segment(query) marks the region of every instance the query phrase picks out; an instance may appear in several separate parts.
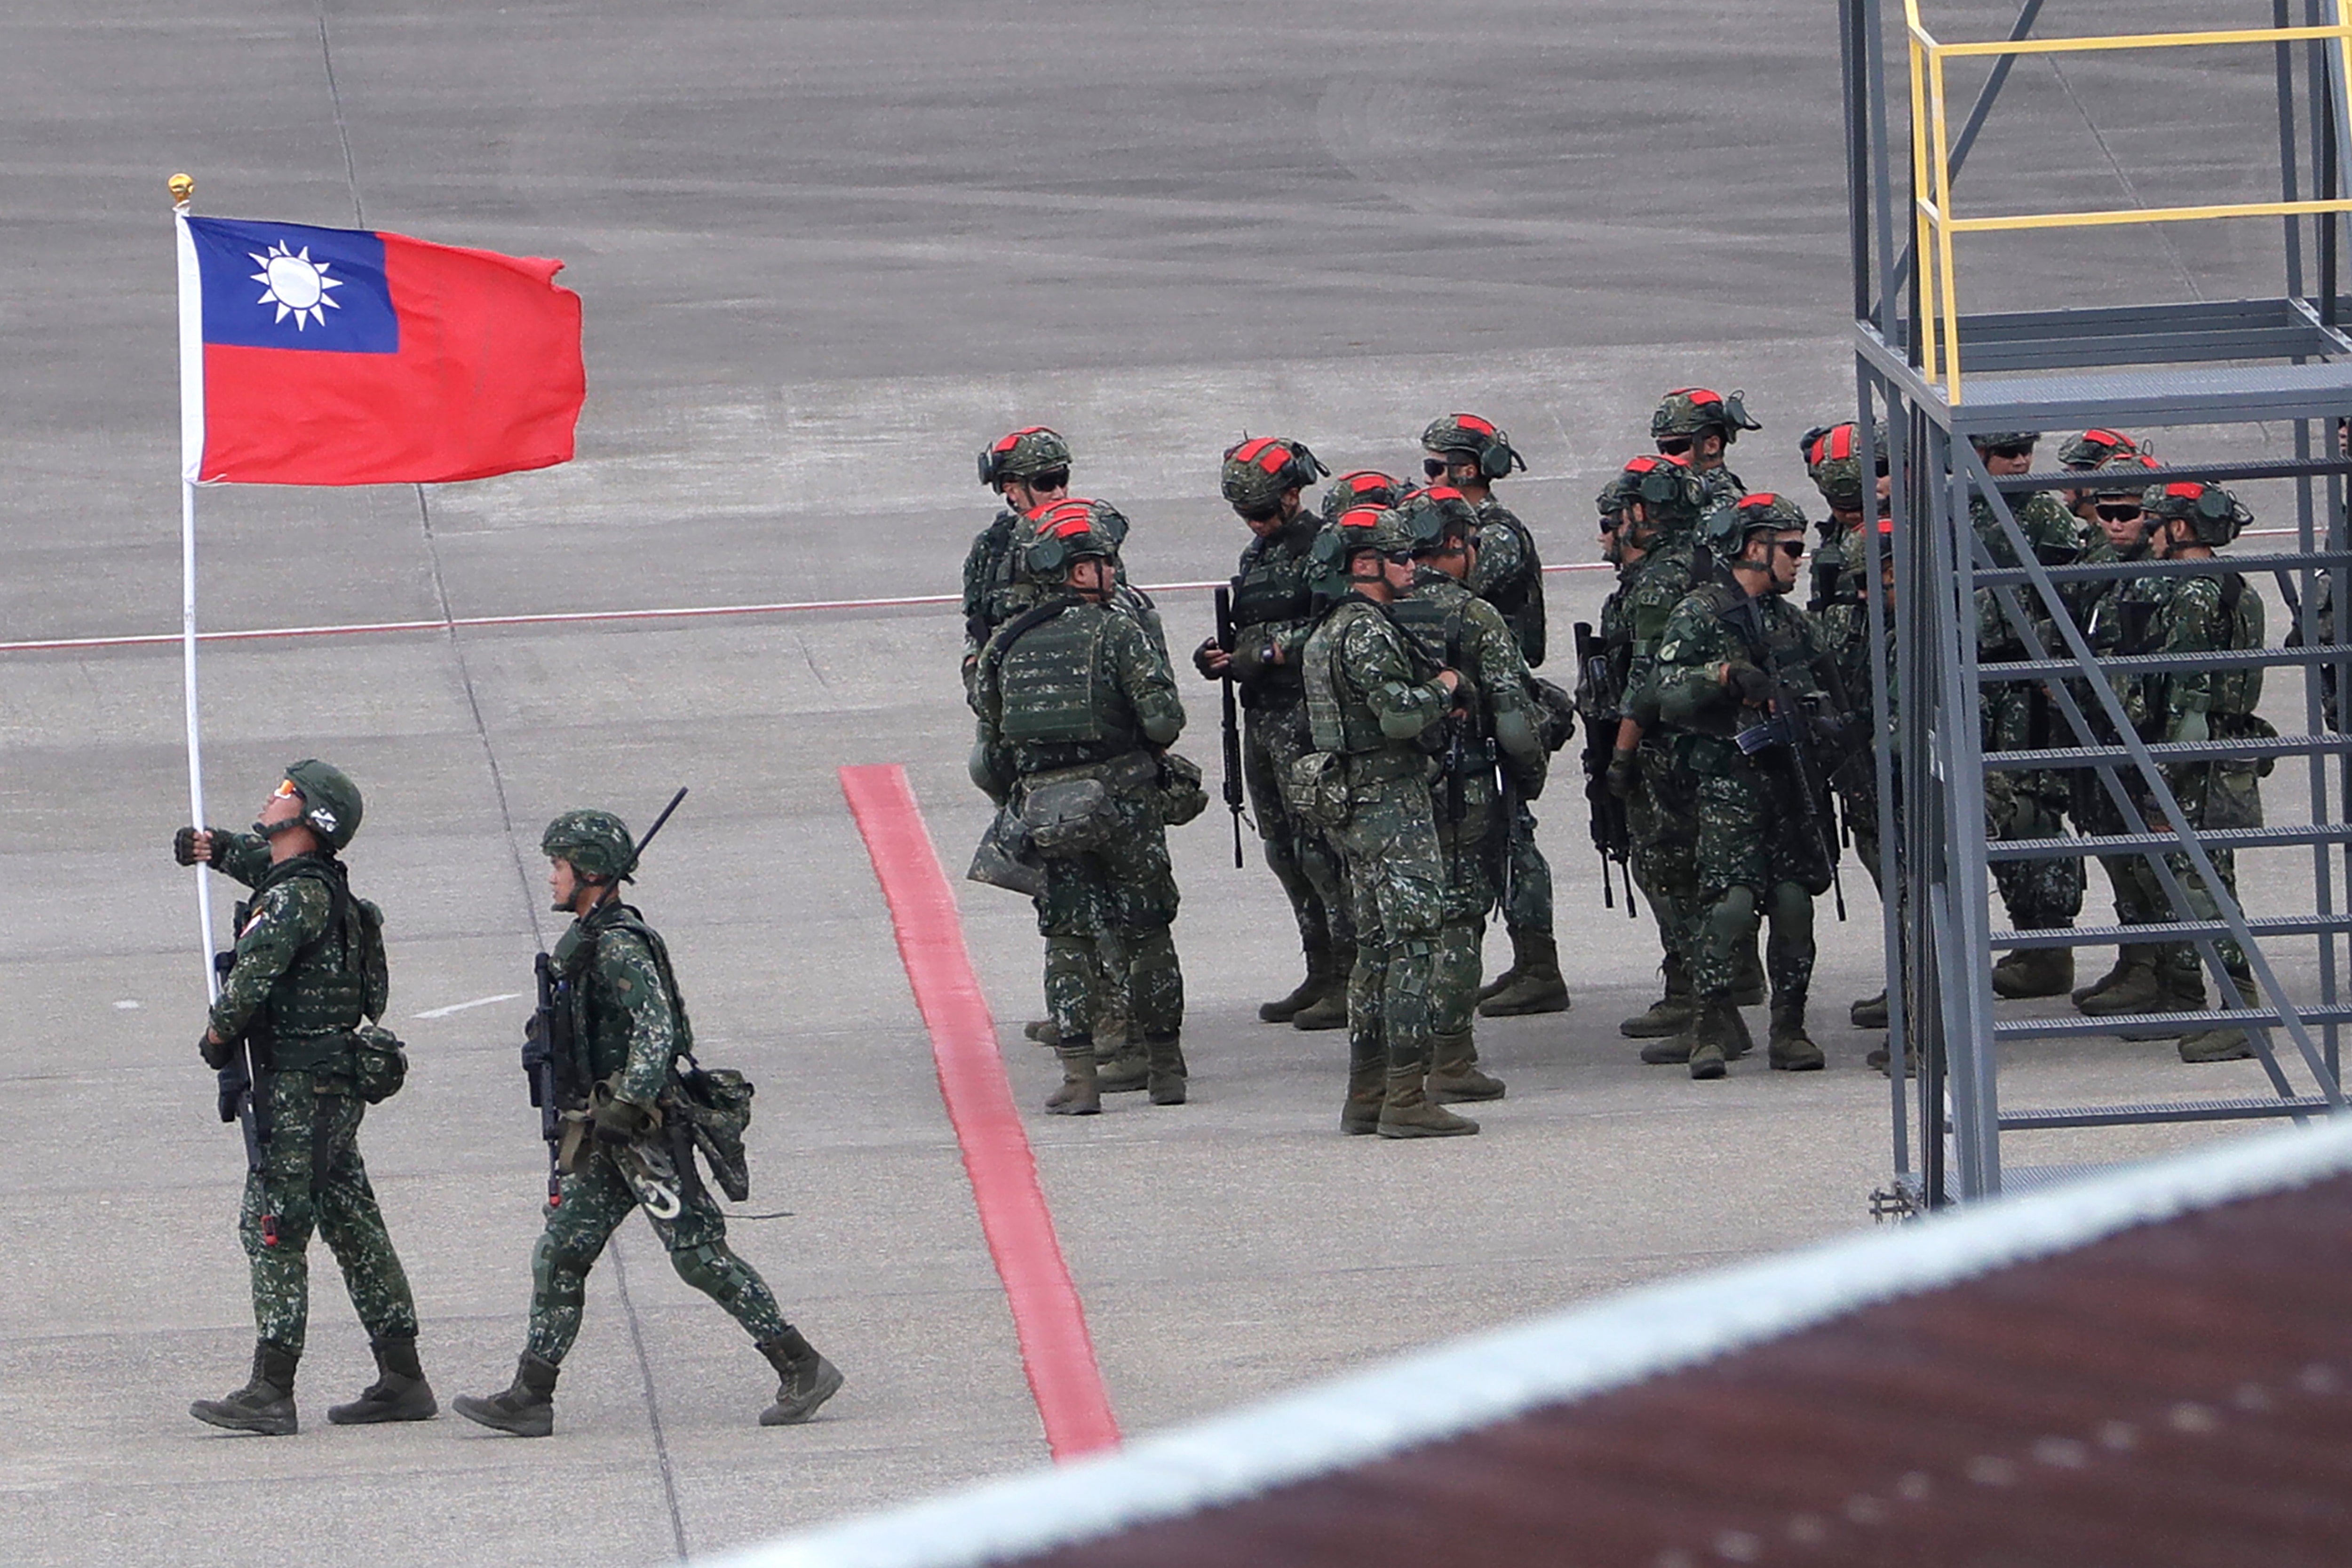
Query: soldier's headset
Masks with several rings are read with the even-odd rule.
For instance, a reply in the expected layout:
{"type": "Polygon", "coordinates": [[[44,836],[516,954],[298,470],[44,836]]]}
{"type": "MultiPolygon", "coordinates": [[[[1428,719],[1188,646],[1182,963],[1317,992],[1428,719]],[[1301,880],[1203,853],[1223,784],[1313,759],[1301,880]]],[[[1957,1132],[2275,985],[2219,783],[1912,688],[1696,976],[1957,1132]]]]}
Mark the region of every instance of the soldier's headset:
{"type": "Polygon", "coordinates": [[[1691,495],[1694,482],[1685,467],[1666,458],[1636,457],[1626,465],[1625,472],[1640,474],[1635,487],[1637,498],[1654,507],[1679,500],[1695,506],[1698,500],[1691,495]]]}
{"type": "Polygon", "coordinates": [[[1245,439],[1225,452],[1224,460],[1255,466],[1267,474],[1279,489],[1308,488],[1331,472],[1303,443],[1268,438],[1245,439]]]}
{"type": "Polygon", "coordinates": [[[1090,533],[1106,542],[1113,552],[1125,541],[1127,521],[1115,509],[1104,504],[1097,516],[1096,501],[1070,497],[1053,505],[1039,521],[1039,532],[1024,552],[1024,564],[1033,576],[1046,576],[1057,573],[1073,559],[1066,541],[1080,532],[1090,533]]]}
{"type": "Polygon", "coordinates": [[[1479,438],[1476,455],[1481,478],[1490,481],[1506,478],[1515,469],[1525,471],[1527,466],[1525,460],[1511,445],[1507,435],[1490,422],[1477,416],[1456,413],[1450,417],[1457,428],[1479,438]]]}
{"type": "Polygon", "coordinates": [[[2252,520],[2252,514],[2225,491],[2217,486],[2191,483],[2172,483],[2166,487],[2167,494],[2175,499],[2186,499],[2183,492],[2195,488],[2199,492],[2194,510],[2199,516],[2210,521],[2233,520],[2241,530],[2252,520]]]}

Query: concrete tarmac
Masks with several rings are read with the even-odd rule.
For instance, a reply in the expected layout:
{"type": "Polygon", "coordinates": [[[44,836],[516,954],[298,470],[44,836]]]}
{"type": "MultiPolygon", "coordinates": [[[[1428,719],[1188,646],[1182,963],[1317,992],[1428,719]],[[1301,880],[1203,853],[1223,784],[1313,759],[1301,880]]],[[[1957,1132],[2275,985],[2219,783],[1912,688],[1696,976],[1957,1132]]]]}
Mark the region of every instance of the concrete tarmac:
{"type": "MultiPolygon", "coordinates": [[[[199,212],[354,226],[562,258],[586,304],[590,397],[572,465],[465,486],[204,493],[203,620],[216,628],[946,593],[989,506],[971,454],[1006,427],[1045,421],[1073,439],[1077,484],[1129,511],[1139,581],[1221,575],[1244,536],[1215,498],[1216,454],[1244,431],[1303,437],[1337,468],[1411,465],[1430,416],[1470,407],[1508,427],[1532,463],[1504,492],[1557,562],[1591,555],[1590,496],[1643,439],[1656,395],[1686,382],[1743,387],[1767,428],[1734,450],[1750,485],[1807,490],[1795,437],[1853,411],[1835,49],[1829,7],[1790,0],[1604,10],[1519,3],[968,4],[240,7],[20,5],[0,26],[0,246],[5,639],[171,631],[178,585],[173,296],[164,175],[194,172],[199,212]]],[[[850,1383],[810,1427],[759,1430],[768,1370],[633,1220],[596,1272],[549,1443],[503,1440],[455,1418],[385,1430],[329,1428],[322,1412],[369,1378],[364,1342],[320,1249],[298,1438],[231,1438],[184,1413],[241,1381],[252,1331],[234,1219],[241,1155],[193,1051],[204,998],[189,889],[166,847],[186,815],[178,658],[169,647],[0,655],[1,984],[0,1559],[14,1563],[653,1562],[710,1552],[1043,1459],[1040,1427],[878,892],[835,777],[844,763],[903,763],[952,875],[986,816],[968,781],[954,615],[922,609],[220,644],[202,659],[210,817],[242,824],[294,757],[331,757],[369,793],[353,878],[384,909],[412,1087],[369,1116],[362,1147],[419,1297],[426,1365],[441,1397],[503,1386],[520,1345],[543,1166],[515,1056],[532,953],[552,937],[536,835],[556,810],[594,803],[642,823],[679,782],[695,790],[640,879],[641,904],[673,942],[706,1059],[757,1080],[752,1211],[734,1238],[850,1383]]],[[[1177,834],[1194,1100],[1028,1129],[1120,1422],[1139,1432],[1481,1324],[1857,1226],[1889,1170],[1887,1095],[1843,1006],[1878,985],[1876,905],[1850,868],[1851,921],[1822,921],[1818,1077],[1741,1068],[1714,1086],[1641,1065],[1612,1026],[1654,994],[1652,929],[1602,908],[1572,776],[1542,805],[1574,1010],[1481,1026],[1487,1060],[1512,1086],[1475,1140],[1404,1146],[1337,1134],[1342,1044],[1255,1021],[1297,977],[1286,911],[1262,866],[1234,871],[1221,812],[1177,834]]],[[[2095,205],[2262,188],[2269,63],[2252,51],[2199,71],[2115,62],[2023,72],[1979,153],[1989,203],[2095,205]]],[[[2247,294],[2273,288],[2267,225],[2029,249],[2004,238],[1968,251],[1986,304],[2247,294]]],[[[1037,1011],[1039,943],[1021,900],[963,884],[963,919],[1021,1104],[1037,1107],[1055,1075],[1018,1026],[1037,1011]]],[[[2252,1070],[2168,1068],[2169,1047],[2106,1042],[2019,1054],[2027,1099],[2252,1089],[2252,1070]]],[[[1552,579],[1554,640],[1597,608],[1605,573],[1552,579]]],[[[1214,689],[1186,678],[1191,753],[1214,768],[1214,689]]],[[[1206,635],[1205,595],[1164,604],[1171,644],[1206,635]]],[[[2168,1132],[2053,1153],[2098,1159],[2194,1135],[2168,1132]]],[[[1948,30],[1987,37],[2007,20],[1972,5],[1948,30]]]]}

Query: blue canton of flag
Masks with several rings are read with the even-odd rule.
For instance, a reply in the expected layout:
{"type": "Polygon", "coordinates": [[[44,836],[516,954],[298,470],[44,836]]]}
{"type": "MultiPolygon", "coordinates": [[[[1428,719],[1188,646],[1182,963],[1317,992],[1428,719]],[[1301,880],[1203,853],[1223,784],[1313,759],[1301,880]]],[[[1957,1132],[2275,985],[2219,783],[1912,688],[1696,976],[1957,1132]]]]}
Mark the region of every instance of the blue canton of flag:
{"type": "Polygon", "coordinates": [[[386,279],[384,241],[375,233],[284,224],[191,217],[186,220],[201,268],[203,339],[208,344],[371,353],[397,353],[400,346],[399,324],[386,279]]]}

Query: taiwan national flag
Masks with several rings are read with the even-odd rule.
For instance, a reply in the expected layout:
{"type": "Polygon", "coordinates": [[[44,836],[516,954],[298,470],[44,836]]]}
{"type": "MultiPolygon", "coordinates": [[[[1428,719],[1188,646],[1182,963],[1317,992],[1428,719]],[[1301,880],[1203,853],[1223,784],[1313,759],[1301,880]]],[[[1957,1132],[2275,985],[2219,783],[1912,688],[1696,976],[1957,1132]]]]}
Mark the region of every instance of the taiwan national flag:
{"type": "Polygon", "coordinates": [[[573,431],[584,395],[580,298],[551,282],[562,262],[435,245],[392,234],[184,216],[179,227],[184,471],[189,481],[331,485],[460,480],[562,463],[573,456],[573,431]]]}

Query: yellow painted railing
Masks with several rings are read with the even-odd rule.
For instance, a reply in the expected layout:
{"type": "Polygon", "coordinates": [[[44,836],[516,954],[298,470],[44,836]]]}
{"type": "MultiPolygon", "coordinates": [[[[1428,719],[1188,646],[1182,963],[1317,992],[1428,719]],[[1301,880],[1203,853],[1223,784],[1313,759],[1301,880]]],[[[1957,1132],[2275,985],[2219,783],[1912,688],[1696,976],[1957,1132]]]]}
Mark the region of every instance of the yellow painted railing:
{"type": "Polygon", "coordinates": [[[2347,17],[2347,0],[2336,0],[2336,21],[2327,25],[1943,44],[1929,33],[1920,20],[1918,0],[1906,0],[1910,63],[1912,149],[1916,204],[1916,261],[1923,292],[1921,374],[1931,385],[1941,380],[1948,404],[1961,403],[1958,287],[1954,267],[1954,236],[1962,233],[2106,226],[2352,212],[2352,198],[1984,216],[1956,216],[1951,206],[1951,170],[1947,115],[1946,62],[1950,58],[2327,40],[2334,46],[2340,79],[2352,81],[2352,17],[2347,17]]]}

